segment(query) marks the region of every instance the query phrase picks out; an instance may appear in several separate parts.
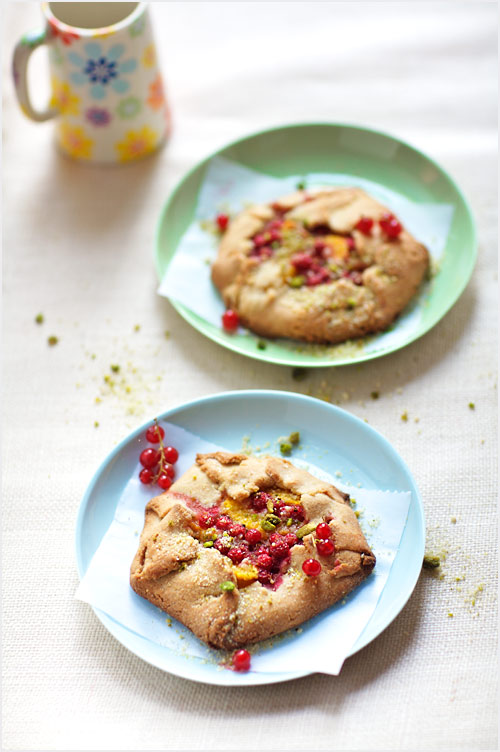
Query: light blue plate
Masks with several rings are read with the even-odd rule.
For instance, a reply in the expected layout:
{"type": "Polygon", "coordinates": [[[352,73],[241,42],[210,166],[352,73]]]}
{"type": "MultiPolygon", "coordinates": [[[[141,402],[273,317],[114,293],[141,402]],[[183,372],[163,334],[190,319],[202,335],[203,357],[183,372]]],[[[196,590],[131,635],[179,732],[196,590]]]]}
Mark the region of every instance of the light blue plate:
{"type": "MultiPolygon", "coordinates": [[[[288,392],[265,390],[229,392],[196,400],[161,414],[158,418],[178,425],[207,440],[234,451],[241,450],[243,438],[249,435],[252,446],[261,446],[293,431],[300,430],[303,449],[295,454],[332,474],[339,469],[343,480],[371,489],[411,492],[411,501],[406,528],[386,585],[372,617],[354,646],[351,655],[363,648],[383,631],[404,607],[414,588],[420,574],[425,544],[425,526],[421,497],[408,468],[387,440],[367,424],[342,409],[313,398],[288,392]]],[[[113,519],[117,502],[136,465],[141,440],[150,420],[120,443],[109,455],[93,477],[79,508],[76,532],[76,554],[79,577],[83,577],[97,548],[113,519]]],[[[94,610],[101,622],[124,646],[149,663],[174,675],[205,683],[221,685],[257,685],[289,680],[306,675],[310,672],[292,672],[277,675],[247,674],[221,670],[196,658],[188,658],[134,634],[98,609],[94,610]]]]}

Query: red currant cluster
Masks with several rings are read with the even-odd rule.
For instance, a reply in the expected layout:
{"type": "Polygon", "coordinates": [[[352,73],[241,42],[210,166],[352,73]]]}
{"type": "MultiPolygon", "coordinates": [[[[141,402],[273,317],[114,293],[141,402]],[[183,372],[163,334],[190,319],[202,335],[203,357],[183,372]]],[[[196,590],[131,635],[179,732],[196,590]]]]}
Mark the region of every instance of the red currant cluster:
{"type": "Polygon", "coordinates": [[[146,439],[149,443],[157,445],[159,444],[159,448],[152,447],[148,447],[143,450],[138,458],[143,468],[138,475],[140,480],[144,485],[156,484],[163,490],[168,490],[172,484],[175,474],[174,465],[178,458],[178,450],[171,446],[164,446],[163,441],[165,434],[165,430],[156,422],[146,430],[146,439]]]}
{"type": "MultiPolygon", "coordinates": [[[[335,552],[335,548],[330,527],[325,521],[317,525],[316,530],[316,547],[317,551],[320,556],[330,556],[335,552]]],[[[321,564],[317,559],[309,558],[303,562],[302,569],[305,574],[310,577],[318,576],[322,570],[321,564]]]]}
{"type": "MultiPolygon", "coordinates": [[[[390,238],[397,238],[403,230],[403,227],[396,217],[390,213],[385,213],[378,222],[383,232],[390,238]]],[[[374,219],[367,217],[361,217],[355,226],[362,233],[367,236],[371,235],[374,224],[374,219]]]]}

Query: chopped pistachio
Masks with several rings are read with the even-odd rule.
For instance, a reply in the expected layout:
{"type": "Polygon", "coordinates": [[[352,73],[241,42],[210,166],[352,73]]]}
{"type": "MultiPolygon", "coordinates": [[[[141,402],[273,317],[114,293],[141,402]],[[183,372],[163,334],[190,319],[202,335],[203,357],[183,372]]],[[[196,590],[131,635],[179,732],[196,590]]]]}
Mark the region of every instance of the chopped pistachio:
{"type": "Polygon", "coordinates": [[[235,589],[235,585],[233,582],[229,581],[225,581],[220,584],[220,589],[223,591],[232,591],[235,589]]]}
{"type": "Polygon", "coordinates": [[[355,299],[351,297],[347,299],[347,308],[351,310],[355,308],[357,304],[355,299]]]}
{"type": "Polygon", "coordinates": [[[458,519],[454,516],[451,517],[451,522],[452,524],[456,524],[457,520],[458,519]]]}
{"type": "Polygon", "coordinates": [[[377,400],[378,399],[380,395],[379,391],[372,391],[371,393],[371,397],[373,400],[377,400]]]}
{"type": "Polygon", "coordinates": [[[261,528],[267,532],[274,532],[275,529],[280,522],[280,518],[273,514],[267,514],[260,524],[261,528]]]}
{"type": "Polygon", "coordinates": [[[300,440],[300,433],[299,431],[295,431],[290,434],[288,438],[289,438],[289,442],[294,445],[298,444],[300,440]]]}
{"type": "Polygon", "coordinates": [[[56,336],[52,335],[48,337],[47,341],[49,346],[54,346],[59,343],[59,338],[56,336]]]}
{"type": "Polygon", "coordinates": [[[266,341],[260,340],[257,343],[257,348],[260,350],[265,350],[267,347],[266,341]]]}
{"type": "Polygon", "coordinates": [[[273,514],[274,512],[274,505],[272,501],[267,501],[267,509],[270,514],[273,514]]]}
{"type": "Polygon", "coordinates": [[[316,527],[316,524],[312,523],[307,523],[297,530],[296,534],[298,538],[302,538],[307,535],[315,531],[316,527]]]}
{"type": "Polygon", "coordinates": [[[468,405],[469,409],[474,410],[475,408],[475,403],[471,402],[470,401],[468,405]]]}
{"type": "Polygon", "coordinates": [[[134,331],[136,332],[140,331],[141,327],[141,325],[139,324],[135,324],[134,327],[134,331]]]}
{"type": "Polygon", "coordinates": [[[35,318],[35,322],[38,324],[42,324],[44,321],[44,317],[42,313],[39,313],[35,318]]]}
{"type": "Polygon", "coordinates": [[[295,367],[292,371],[292,377],[294,380],[301,381],[305,379],[307,377],[308,373],[307,369],[299,367],[295,367]]]}
{"type": "Polygon", "coordinates": [[[286,526],[290,527],[293,523],[293,518],[288,518],[286,522],[286,526]]]}
{"type": "Polygon", "coordinates": [[[292,449],[292,445],[289,441],[284,441],[280,443],[280,452],[285,455],[290,454],[290,453],[292,449]]]}
{"type": "Polygon", "coordinates": [[[120,366],[117,364],[113,364],[110,366],[110,370],[115,373],[118,373],[120,370],[120,366]]]}
{"type": "Polygon", "coordinates": [[[206,540],[203,544],[204,547],[207,548],[213,547],[214,543],[213,541],[209,540],[207,542],[206,540]]]}
{"type": "Polygon", "coordinates": [[[164,333],[164,337],[167,339],[169,339],[171,335],[170,331],[169,330],[165,330],[164,333]]]}
{"type": "Polygon", "coordinates": [[[287,283],[290,287],[295,288],[299,288],[303,285],[305,281],[305,277],[302,275],[297,275],[290,277],[287,279],[287,283]]]}
{"type": "Polygon", "coordinates": [[[401,414],[401,419],[403,422],[407,422],[408,420],[408,415],[407,411],[406,411],[401,414]]]}
{"type": "Polygon", "coordinates": [[[304,180],[300,180],[296,185],[297,190],[304,190],[306,187],[306,183],[304,180]]]}
{"type": "Polygon", "coordinates": [[[425,555],[423,561],[423,567],[427,569],[434,569],[440,567],[440,558],[437,556],[429,555],[425,555]]]}
{"type": "Polygon", "coordinates": [[[98,421],[94,421],[94,427],[96,428],[100,426],[98,425],[100,425],[98,421]]]}
{"type": "Polygon", "coordinates": [[[451,612],[448,612],[448,617],[453,618],[454,616],[455,615],[451,612]]]}

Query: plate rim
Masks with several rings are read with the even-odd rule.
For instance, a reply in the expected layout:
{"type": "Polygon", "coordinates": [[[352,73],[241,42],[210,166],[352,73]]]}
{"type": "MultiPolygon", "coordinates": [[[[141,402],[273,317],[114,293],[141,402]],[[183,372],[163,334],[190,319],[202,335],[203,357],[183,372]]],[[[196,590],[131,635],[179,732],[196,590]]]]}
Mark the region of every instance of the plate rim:
{"type": "MultiPolygon", "coordinates": [[[[417,524],[421,531],[419,539],[422,558],[425,550],[425,516],[421,494],[409,468],[399,453],[384,435],[375,428],[347,410],[302,393],[290,392],[284,390],[262,389],[248,389],[220,392],[191,400],[174,406],[156,416],[160,420],[167,420],[180,411],[195,409],[199,406],[207,403],[246,398],[254,399],[278,397],[282,399],[316,404],[332,415],[338,415],[347,419],[382,445],[403,469],[408,479],[411,495],[417,517],[417,524]]],[[[103,626],[129,651],[147,663],[167,673],[200,683],[218,686],[251,686],[288,681],[317,673],[313,671],[297,671],[280,674],[239,674],[232,672],[224,672],[224,681],[214,681],[215,677],[208,678],[190,675],[189,667],[184,671],[177,669],[171,671],[143,654],[120,636],[122,631],[133,639],[150,641],[126,628],[100,609],[90,606],[103,626]]],[[[77,572],[80,582],[88,567],[84,566],[82,549],[81,545],[85,515],[94,490],[103,473],[129,443],[145,431],[151,422],[151,418],[132,431],[117,444],[113,448],[99,465],[88,485],[78,507],[74,540],[77,572]]],[[[377,638],[394,620],[406,605],[414,590],[420,575],[420,566],[410,579],[410,584],[403,600],[388,610],[384,625],[374,636],[362,639],[369,621],[356,641],[346,659],[357,653],[377,638]]],[[[371,618],[376,611],[379,600],[371,618]]]]}
{"type": "MultiPolygon", "coordinates": [[[[260,361],[288,367],[322,368],[355,365],[388,355],[405,347],[423,336],[441,321],[458,301],[470,280],[477,261],[478,247],[478,235],[476,221],[471,207],[465,195],[453,177],[434,159],[418,148],[389,132],[353,123],[333,121],[312,121],[277,125],[249,133],[225,144],[195,163],[175,184],[162,207],[156,226],[154,237],[154,261],[157,278],[161,282],[162,276],[161,265],[160,238],[164,222],[171,205],[187,180],[198,170],[206,167],[211,160],[243,142],[278,131],[316,127],[324,127],[336,129],[346,128],[375,136],[382,136],[410,150],[432,166],[449,182],[461,201],[471,228],[472,240],[468,258],[469,263],[460,285],[456,287],[448,303],[437,316],[403,342],[394,344],[380,352],[364,353],[362,357],[343,358],[333,361],[318,360],[313,357],[305,358],[299,362],[290,360],[283,355],[274,356],[258,349],[246,351],[229,338],[223,337],[223,331],[199,328],[196,319],[204,320],[180,302],[166,298],[181,317],[198,332],[220,346],[245,357],[260,361]]],[[[177,247],[168,262],[167,266],[177,251],[177,247]]]]}

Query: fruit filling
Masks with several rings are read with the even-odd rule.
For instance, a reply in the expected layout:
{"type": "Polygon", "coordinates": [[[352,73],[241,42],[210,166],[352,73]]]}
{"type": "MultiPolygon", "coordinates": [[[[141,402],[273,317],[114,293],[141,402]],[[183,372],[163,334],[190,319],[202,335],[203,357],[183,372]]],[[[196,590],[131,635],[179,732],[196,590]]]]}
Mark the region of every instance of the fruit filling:
{"type": "Polygon", "coordinates": [[[291,558],[290,549],[296,545],[303,545],[303,537],[315,531],[318,554],[322,556],[330,556],[335,550],[329,525],[325,522],[316,525],[308,522],[305,510],[294,495],[284,491],[275,490],[268,492],[258,491],[241,503],[227,497],[222,499],[220,504],[207,508],[192,499],[187,505],[195,512],[197,523],[197,536],[205,548],[214,548],[232,561],[235,576],[240,589],[256,581],[267,588],[275,590],[282,583],[282,576],[288,568],[291,558]]]}
{"type": "MultiPolygon", "coordinates": [[[[352,234],[335,234],[328,225],[310,226],[298,219],[288,219],[276,204],[274,217],[263,226],[260,231],[251,238],[253,244],[249,255],[257,261],[262,262],[273,257],[282,262],[282,268],[285,282],[292,288],[311,287],[332,282],[342,278],[348,278],[357,286],[363,285],[362,272],[373,263],[372,258],[357,248],[355,239],[352,234]]],[[[378,223],[381,232],[386,239],[396,239],[404,228],[393,214],[385,214],[378,223]]],[[[376,222],[371,217],[361,217],[354,228],[367,237],[371,235],[376,222]]]]}

